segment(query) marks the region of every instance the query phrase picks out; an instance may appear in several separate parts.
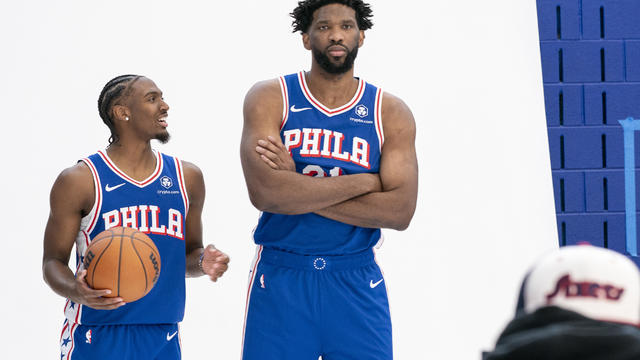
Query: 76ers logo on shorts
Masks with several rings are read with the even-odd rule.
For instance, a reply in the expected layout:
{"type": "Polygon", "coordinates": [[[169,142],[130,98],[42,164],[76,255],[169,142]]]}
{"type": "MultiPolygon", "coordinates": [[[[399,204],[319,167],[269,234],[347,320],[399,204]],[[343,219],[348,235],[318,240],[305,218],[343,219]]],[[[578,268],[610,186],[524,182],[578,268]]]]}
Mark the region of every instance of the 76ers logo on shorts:
{"type": "Polygon", "coordinates": [[[160,180],[161,186],[162,186],[166,189],[169,189],[171,186],[172,188],[173,183],[171,178],[167,176],[163,176],[160,180]]]}
{"type": "Polygon", "coordinates": [[[355,109],[355,113],[362,118],[366,117],[368,114],[368,110],[366,106],[362,105],[358,105],[355,109]]]}

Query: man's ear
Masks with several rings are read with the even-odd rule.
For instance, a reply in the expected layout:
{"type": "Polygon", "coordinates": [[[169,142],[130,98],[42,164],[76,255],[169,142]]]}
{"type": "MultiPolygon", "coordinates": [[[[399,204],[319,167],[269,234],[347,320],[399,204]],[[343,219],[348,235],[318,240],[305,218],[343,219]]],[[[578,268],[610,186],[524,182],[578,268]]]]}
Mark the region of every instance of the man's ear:
{"type": "Polygon", "coordinates": [[[309,35],[306,33],[302,33],[302,38],[303,44],[306,50],[311,50],[311,46],[309,40],[309,35]]]}
{"type": "Polygon", "coordinates": [[[113,117],[114,121],[129,121],[130,117],[129,109],[126,106],[122,105],[114,105],[112,109],[113,117]]]}

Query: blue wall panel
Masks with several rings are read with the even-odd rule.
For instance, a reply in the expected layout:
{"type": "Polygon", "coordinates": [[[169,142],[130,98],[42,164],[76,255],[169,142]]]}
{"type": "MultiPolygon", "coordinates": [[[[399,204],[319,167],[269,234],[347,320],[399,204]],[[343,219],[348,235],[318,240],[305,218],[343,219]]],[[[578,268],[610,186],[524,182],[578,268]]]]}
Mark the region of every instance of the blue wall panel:
{"type": "Polygon", "coordinates": [[[582,1],[582,17],[583,39],[601,39],[603,34],[605,39],[617,39],[640,38],[640,23],[637,18],[640,14],[640,1],[634,0],[590,0],[586,1],[582,1]]]}
{"type": "MultiPolygon", "coordinates": [[[[630,117],[640,119],[640,0],[537,0],[545,102],[559,237],[561,245],[578,243],[585,241],[626,253],[624,150],[623,130],[618,121],[630,117]]],[[[640,205],[640,130],[634,133],[635,156],[636,202],[640,205]]],[[[636,216],[640,229],[640,212],[636,209],[636,216]]],[[[635,263],[640,264],[640,258],[634,258],[635,263]]]]}
{"type": "Polygon", "coordinates": [[[599,212],[614,211],[621,212],[625,210],[624,191],[624,174],[623,170],[617,170],[613,171],[591,171],[585,173],[586,207],[586,212],[599,212]]]}
{"type": "Polygon", "coordinates": [[[634,84],[616,83],[618,84],[596,85],[588,84],[584,85],[584,107],[585,123],[589,125],[602,125],[604,120],[608,125],[620,126],[618,120],[626,118],[630,116],[640,119],[640,84],[634,84]],[[606,114],[602,111],[606,108],[606,114]]]}
{"type": "Polygon", "coordinates": [[[537,3],[538,14],[539,34],[541,40],[566,39],[580,39],[580,0],[542,0],[537,3]]]}
{"type": "Polygon", "coordinates": [[[640,81],[640,41],[625,41],[626,51],[626,81],[640,81]]]}
{"type": "Polygon", "coordinates": [[[586,42],[576,41],[541,41],[541,55],[546,60],[542,62],[543,78],[544,83],[564,82],[569,83],[577,83],[611,81],[622,81],[624,77],[624,54],[622,41],[590,41],[586,42]]]}
{"type": "Polygon", "coordinates": [[[585,212],[585,177],[582,172],[566,171],[558,171],[553,173],[554,198],[557,211],[561,213],[580,213],[585,212]]]}
{"type": "Polygon", "coordinates": [[[547,126],[562,126],[583,125],[583,111],[584,106],[583,101],[583,85],[558,85],[545,85],[544,87],[546,110],[547,126]]]}

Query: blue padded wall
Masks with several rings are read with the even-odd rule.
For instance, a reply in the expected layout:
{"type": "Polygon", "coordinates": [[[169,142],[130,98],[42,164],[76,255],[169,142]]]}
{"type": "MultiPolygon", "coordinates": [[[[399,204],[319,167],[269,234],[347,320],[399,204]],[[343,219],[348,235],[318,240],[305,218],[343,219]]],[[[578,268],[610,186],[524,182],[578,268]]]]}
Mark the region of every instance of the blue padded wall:
{"type": "MultiPolygon", "coordinates": [[[[560,246],[585,241],[626,254],[624,149],[622,128],[618,121],[630,117],[640,120],[640,14],[640,0],[537,0],[538,19],[547,122],[560,246]]],[[[640,132],[635,131],[635,157],[636,169],[640,169],[640,132]]],[[[640,183],[640,171],[636,171],[636,179],[640,183]]],[[[638,265],[640,259],[634,258],[638,265]]]]}

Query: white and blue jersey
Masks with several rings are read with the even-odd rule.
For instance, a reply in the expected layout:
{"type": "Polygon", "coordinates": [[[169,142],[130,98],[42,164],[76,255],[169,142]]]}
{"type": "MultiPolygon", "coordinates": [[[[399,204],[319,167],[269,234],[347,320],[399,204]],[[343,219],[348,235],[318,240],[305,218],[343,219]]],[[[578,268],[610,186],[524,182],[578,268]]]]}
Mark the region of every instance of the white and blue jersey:
{"type": "MultiPolygon", "coordinates": [[[[306,83],[304,71],[279,78],[283,99],[283,118],[280,131],[281,138],[296,164],[296,171],[305,175],[321,177],[346,175],[360,173],[378,173],[383,139],[381,115],[382,90],[360,79],[354,96],[347,104],[335,109],[328,109],[313,97],[306,83]]],[[[380,240],[380,229],[358,227],[333,220],[311,213],[296,215],[288,215],[263,212],[254,233],[255,244],[299,254],[337,255],[358,253],[371,248],[380,240]]]]}
{"type": "Polygon", "coordinates": [[[156,167],[152,175],[142,181],[137,181],[128,176],[117,167],[104,151],[99,152],[81,160],[88,166],[93,176],[95,192],[94,208],[82,219],[79,233],[76,240],[77,264],[82,264],[82,256],[93,238],[101,232],[112,227],[121,226],[134,228],[148,235],[154,242],[160,253],[161,269],[159,279],[151,291],[142,298],[114,310],[98,310],[67,300],[64,311],[68,321],[67,326],[72,327],[78,324],[89,325],[156,324],[174,324],[183,320],[185,299],[185,221],[188,208],[188,201],[181,162],[176,158],[156,152],[156,167]]]}

